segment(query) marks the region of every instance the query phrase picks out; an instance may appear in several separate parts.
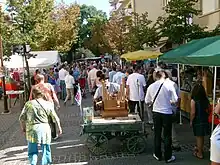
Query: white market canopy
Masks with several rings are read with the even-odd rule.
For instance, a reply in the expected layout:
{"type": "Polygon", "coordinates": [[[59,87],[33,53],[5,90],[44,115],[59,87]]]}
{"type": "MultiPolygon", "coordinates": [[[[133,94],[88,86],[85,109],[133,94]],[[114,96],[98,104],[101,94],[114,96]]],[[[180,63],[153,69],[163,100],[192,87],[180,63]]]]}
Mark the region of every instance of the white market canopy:
{"type": "MultiPolygon", "coordinates": [[[[29,59],[28,58],[28,63],[30,68],[44,68],[52,66],[58,63],[60,63],[60,57],[58,53],[58,51],[34,51],[29,53],[32,53],[30,54],[37,55],[34,59],[33,57],[29,59]]],[[[4,66],[7,68],[22,68],[26,66],[24,60],[23,62],[23,57],[17,54],[15,54],[10,56],[10,60],[8,61],[4,61],[4,66]]]]}

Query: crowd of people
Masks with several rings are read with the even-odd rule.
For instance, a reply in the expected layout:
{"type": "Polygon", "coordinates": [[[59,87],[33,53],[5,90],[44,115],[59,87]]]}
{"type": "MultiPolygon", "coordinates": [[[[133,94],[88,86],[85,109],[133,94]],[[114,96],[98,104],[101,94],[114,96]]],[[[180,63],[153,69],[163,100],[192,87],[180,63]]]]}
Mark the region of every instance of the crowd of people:
{"type": "MultiPolygon", "coordinates": [[[[133,65],[127,65],[123,66],[111,63],[102,63],[93,61],[91,62],[75,62],[71,64],[65,63],[61,65],[57,65],[49,69],[36,70],[32,79],[32,88],[29,100],[25,105],[20,117],[21,125],[23,131],[26,135],[28,142],[28,153],[30,161],[35,164],[37,157],[38,151],[36,147],[38,143],[42,144],[43,152],[42,162],[51,163],[50,141],[50,137],[57,139],[55,123],[58,123],[59,134],[63,133],[55,110],[60,108],[59,98],[63,100],[65,107],[69,99],[73,106],[75,103],[74,99],[77,90],[80,86],[82,94],[85,98],[87,93],[87,86],[95,101],[102,99],[102,82],[105,82],[109,92],[113,94],[119,92],[121,83],[125,78],[126,90],[125,89],[128,102],[129,113],[138,113],[141,119],[152,126],[154,133],[154,152],[153,157],[160,162],[162,158],[161,143],[164,142],[164,158],[167,163],[173,162],[176,158],[172,154],[172,150],[181,150],[176,134],[175,128],[176,120],[176,115],[180,108],[180,90],[177,84],[177,71],[175,67],[170,70],[167,69],[165,64],[161,63],[157,66],[151,63],[146,66],[137,64],[133,65]],[[52,131],[52,135],[50,135],[50,129],[43,129],[48,122],[52,131]]],[[[193,129],[194,136],[196,137],[196,145],[193,152],[194,156],[200,159],[204,159],[204,137],[210,135],[207,110],[210,105],[206,95],[205,89],[199,80],[192,90],[190,125],[193,129]]],[[[211,148],[220,153],[220,149],[216,147],[217,142],[215,137],[212,136],[211,148]]],[[[218,163],[212,165],[219,165],[220,161],[211,150],[211,161],[218,163]]],[[[216,111],[220,111],[220,105],[216,107],[216,111]]]]}
{"type": "MultiPolygon", "coordinates": [[[[170,71],[164,63],[160,63],[157,67],[151,63],[146,69],[142,65],[126,66],[123,69],[120,65],[108,67],[102,70],[98,68],[96,64],[93,64],[93,69],[89,72],[88,81],[90,87],[90,91],[94,94],[94,98],[99,100],[102,96],[101,87],[102,89],[101,81],[105,81],[108,91],[113,94],[119,91],[123,78],[126,78],[126,94],[128,102],[129,112],[130,113],[138,112],[142,120],[149,124],[153,124],[154,136],[154,152],[153,157],[159,161],[162,159],[161,144],[163,140],[164,144],[164,158],[167,163],[173,162],[176,158],[172,154],[172,150],[181,150],[181,148],[176,134],[175,125],[177,122],[177,114],[180,109],[180,90],[177,84],[177,70],[174,66],[170,71]],[[147,106],[143,106],[145,102],[147,106]],[[148,112],[146,116],[144,112],[148,112]]],[[[197,81],[192,90],[191,101],[190,126],[192,127],[194,136],[196,137],[196,144],[192,155],[199,159],[204,159],[204,137],[210,135],[210,125],[208,121],[209,110],[210,104],[204,88],[202,84],[200,75],[198,75],[197,81]]],[[[211,159],[215,165],[215,162],[220,162],[219,157],[211,151],[211,159]]],[[[215,145],[220,142],[213,141],[216,137],[212,134],[212,141],[215,145]]],[[[218,114],[220,110],[217,105],[216,110],[218,114]]],[[[219,132],[219,128],[217,127],[215,132],[219,132]]],[[[212,145],[212,148],[217,148],[212,145]]]]}

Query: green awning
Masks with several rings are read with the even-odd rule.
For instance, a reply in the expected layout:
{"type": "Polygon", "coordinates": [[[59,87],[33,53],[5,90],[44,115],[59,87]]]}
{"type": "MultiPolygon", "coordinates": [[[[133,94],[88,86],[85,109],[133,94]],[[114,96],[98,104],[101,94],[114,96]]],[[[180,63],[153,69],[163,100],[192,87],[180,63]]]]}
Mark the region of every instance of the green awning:
{"type": "Polygon", "coordinates": [[[216,37],[211,37],[195,40],[192,41],[178,47],[168,52],[163,54],[159,59],[167,63],[172,63],[187,64],[192,65],[211,66],[220,66],[220,36],[214,36],[216,37]]]}

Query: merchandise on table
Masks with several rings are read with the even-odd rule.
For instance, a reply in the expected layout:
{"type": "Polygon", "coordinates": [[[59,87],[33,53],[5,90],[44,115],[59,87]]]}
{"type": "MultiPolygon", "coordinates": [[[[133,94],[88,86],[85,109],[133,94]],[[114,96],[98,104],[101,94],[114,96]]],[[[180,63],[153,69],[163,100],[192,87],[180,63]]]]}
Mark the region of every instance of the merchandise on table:
{"type": "Polygon", "coordinates": [[[84,124],[88,124],[92,122],[94,116],[93,111],[94,111],[93,107],[85,107],[87,108],[83,108],[83,118],[84,124]]]}

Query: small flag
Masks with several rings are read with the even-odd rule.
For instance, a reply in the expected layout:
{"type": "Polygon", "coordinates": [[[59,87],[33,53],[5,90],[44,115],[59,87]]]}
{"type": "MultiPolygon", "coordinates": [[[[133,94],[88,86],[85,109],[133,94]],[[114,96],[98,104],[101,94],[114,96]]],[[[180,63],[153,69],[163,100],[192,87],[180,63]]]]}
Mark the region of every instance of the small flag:
{"type": "Polygon", "coordinates": [[[77,89],[78,87],[77,92],[75,97],[76,103],[77,101],[78,106],[81,106],[82,101],[82,97],[81,90],[79,85],[77,85],[77,89]]]}

